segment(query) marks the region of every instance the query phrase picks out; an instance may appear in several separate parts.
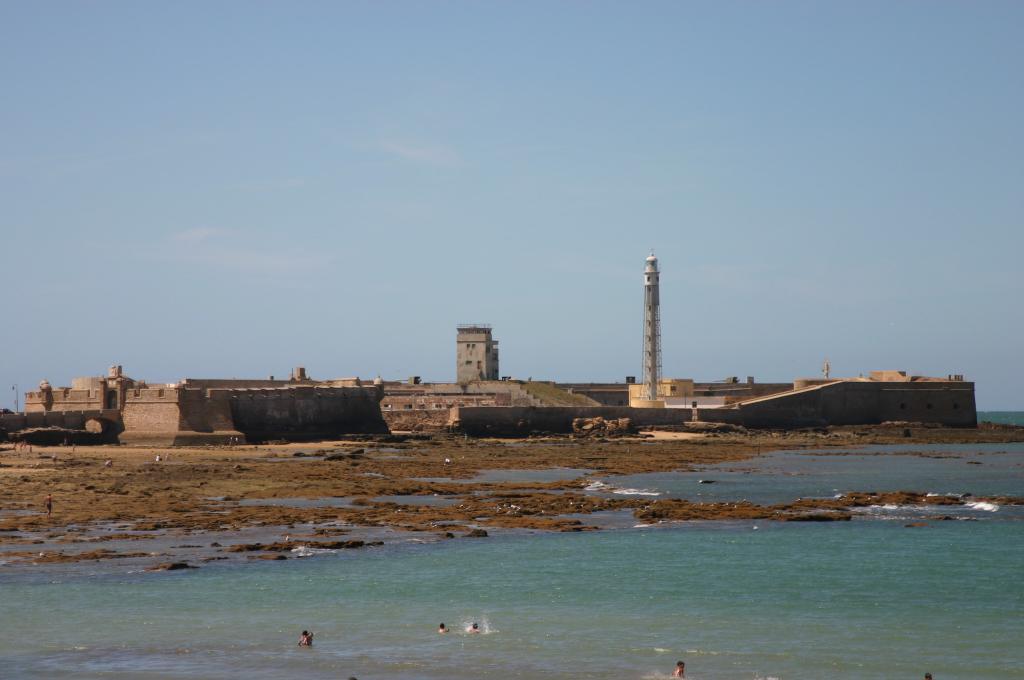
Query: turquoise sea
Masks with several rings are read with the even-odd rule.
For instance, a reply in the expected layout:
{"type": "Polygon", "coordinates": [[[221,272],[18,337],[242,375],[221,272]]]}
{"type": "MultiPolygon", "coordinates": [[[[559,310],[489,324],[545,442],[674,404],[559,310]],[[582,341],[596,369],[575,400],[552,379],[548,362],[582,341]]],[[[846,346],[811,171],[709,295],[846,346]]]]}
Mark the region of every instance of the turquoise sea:
{"type": "MultiPolygon", "coordinates": [[[[576,534],[513,533],[429,544],[409,542],[288,561],[208,566],[189,572],[131,573],[82,565],[44,571],[0,571],[0,678],[256,678],[463,679],[500,677],[532,679],[575,677],[614,679],[667,677],[677,659],[687,661],[687,677],[699,679],[870,679],[917,678],[991,680],[1024,678],[1024,509],[982,506],[958,508],[954,520],[907,527],[934,511],[911,507],[871,507],[847,523],[704,522],[638,527],[628,517],[608,518],[620,529],[576,534]],[[294,646],[304,627],[317,634],[313,649],[294,646]],[[476,621],[486,633],[473,636],[457,631],[476,621]],[[442,620],[457,630],[444,637],[434,631],[442,620]]],[[[914,490],[941,493],[1024,494],[1024,444],[971,446],[868,447],[843,453],[780,453],[694,472],[605,479],[595,493],[645,493],[666,497],[713,493],[719,498],[830,495],[836,490],[914,490]]]]}
{"type": "Polygon", "coordinates": [[[978,411],[978,422],[989,422],[1003,424],[1019,425],[1024,426],[1024,412],[1020,411],[978,411]]]}

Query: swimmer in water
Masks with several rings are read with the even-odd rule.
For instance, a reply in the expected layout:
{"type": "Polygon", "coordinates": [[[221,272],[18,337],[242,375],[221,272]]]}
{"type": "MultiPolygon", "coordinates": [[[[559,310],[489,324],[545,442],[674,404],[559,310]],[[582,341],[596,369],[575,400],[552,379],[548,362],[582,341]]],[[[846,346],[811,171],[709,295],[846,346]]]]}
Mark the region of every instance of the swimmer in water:
{"type": "Polygon", "coordinates": [[[298,643],[298,646],[312,646],[313,642],[313,634],[305,630],[303,630],[298,643]]]}
{"type": "Polygon", "coordinates": [[[449,630],[443,622],[439,624],[438,631],[436,631],[440,634],[446,634],[450,631],[449,630]]]}
{"type": "Polygon", "coordinates": [[[473,634],[477,634],[481,633],[481,632],[477,623],[472,623],[471,627],[467,630],[468,633],[473,634]]]}
{"type": "Polygon", "coordinates": [[[930,673],[925,673],[924,678],[926,680],[932,680],[932,674],[930,673]]]}
{"type": "Polygon", "coordinates": [[[674,670],[671,677],[684,678],[685,676],[685,664],[682,660],[678,661],[674,670]]]}

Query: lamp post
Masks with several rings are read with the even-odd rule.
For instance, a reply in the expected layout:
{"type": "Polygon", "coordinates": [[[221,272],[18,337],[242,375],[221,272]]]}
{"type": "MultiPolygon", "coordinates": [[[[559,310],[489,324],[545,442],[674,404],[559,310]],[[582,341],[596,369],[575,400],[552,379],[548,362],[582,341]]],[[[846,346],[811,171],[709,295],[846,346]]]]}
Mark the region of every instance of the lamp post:
{"type": "Polygon", "coordinates": [[[11,389],[14,393],[15,413],[19,412],[19,398],[18,385],[14,384],[11,389]]]}

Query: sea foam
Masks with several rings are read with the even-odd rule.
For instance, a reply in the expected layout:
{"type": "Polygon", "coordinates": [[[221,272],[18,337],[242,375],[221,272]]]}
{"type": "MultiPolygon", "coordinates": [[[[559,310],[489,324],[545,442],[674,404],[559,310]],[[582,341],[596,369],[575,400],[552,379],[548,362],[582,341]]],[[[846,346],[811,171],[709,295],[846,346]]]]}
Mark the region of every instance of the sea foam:
{"type": "Polygon", "coordinates": [[[648,490],[628,488],[619,489],[617,488],[612,490],[612,493],[620,495],[654,496],[660,496],[662,493],[648,490]]]}
{"type": "Polygon", "coordinates": [[[599,491],[604,492],[608,492],[619,495],[656,496],[661,496],[660,492],[653,491],[645,489],[625,488],[621,488],[613,486],[599,480],[595,480],[585,487],[584,490],[594,492],[599,491]]]}

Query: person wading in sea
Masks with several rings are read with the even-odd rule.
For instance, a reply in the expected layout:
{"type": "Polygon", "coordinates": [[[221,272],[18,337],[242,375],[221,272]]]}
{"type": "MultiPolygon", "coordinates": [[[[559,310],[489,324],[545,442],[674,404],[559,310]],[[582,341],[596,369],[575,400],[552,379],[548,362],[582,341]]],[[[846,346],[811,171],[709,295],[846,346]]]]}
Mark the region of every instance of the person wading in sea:
{"type": "Polygon", "coordinates": [[[672,677],[685,678],[685,664],[682,660],[678,661],[674,670],[673,669],[672,677]]]}
{"type": "Polygon", "coordinates": [[[52,504],[53,506],[52,498],[52,494],[48,494],[46,498],[45,504],[48,518],[52,516],[52,504]]]}

